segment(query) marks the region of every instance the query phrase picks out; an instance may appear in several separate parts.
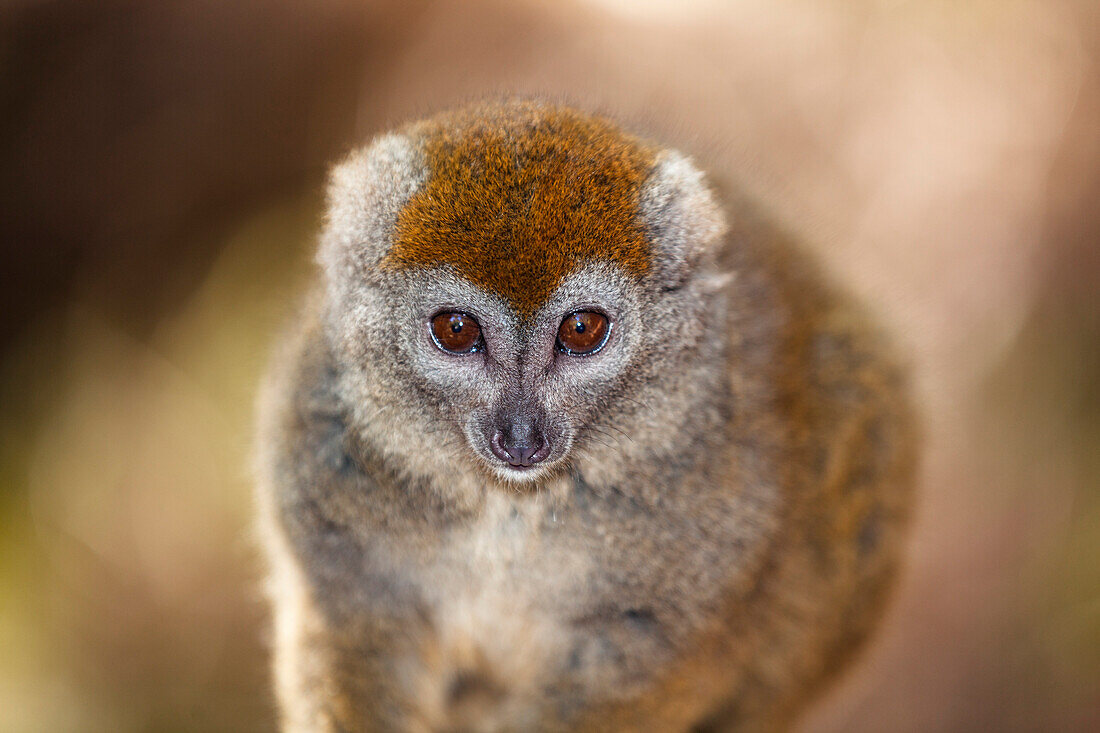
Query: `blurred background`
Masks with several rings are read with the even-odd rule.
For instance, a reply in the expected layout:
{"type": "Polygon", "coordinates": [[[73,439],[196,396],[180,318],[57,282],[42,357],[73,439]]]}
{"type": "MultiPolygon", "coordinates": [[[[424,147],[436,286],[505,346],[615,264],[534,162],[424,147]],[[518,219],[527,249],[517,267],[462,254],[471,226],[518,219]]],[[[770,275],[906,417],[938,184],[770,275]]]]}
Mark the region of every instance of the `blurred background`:
{"type": "Polygon", "coordinates": [[[1100,731],[1100,9],[1095,0],[663,0],[429,1],[6,0],[0,8],[0,682],[0,731],[272,731],[275,722],[266,669],[265,612],[252,536],[249,460],[253,393],[274,334],[310,277],[326,164],[389,126],[489,92],[542,93],[603,112],[694,155],[719,187],[753,196],[814,249],[830,273],[872,305],[911,357],[927,437],[919,508],[895,605],[861,662],[803,720],[800,731],[1100,731]]]}

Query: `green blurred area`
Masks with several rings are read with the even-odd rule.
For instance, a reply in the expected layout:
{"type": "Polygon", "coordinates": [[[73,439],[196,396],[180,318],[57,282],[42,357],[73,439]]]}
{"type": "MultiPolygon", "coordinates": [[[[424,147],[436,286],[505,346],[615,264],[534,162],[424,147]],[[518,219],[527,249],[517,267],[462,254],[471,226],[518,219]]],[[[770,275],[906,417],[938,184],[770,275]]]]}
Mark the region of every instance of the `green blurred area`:
{"type": "Polygon", "coordinates": [[[273,726],[265,662],[261,569],[252,545],[249,461],[253,397],[274,332],[296,299],[311,268],[311,246],[320,211],[318,197],[309,195],[275,203],[220,234],[219,254],[202,282],[178,308],[144,337],[79,300],[38,318],[9,350],[2,365],[3,411],[0,471],[4,483],[0,577],[0,730],[79,730],[270,730],[273,726]]]}

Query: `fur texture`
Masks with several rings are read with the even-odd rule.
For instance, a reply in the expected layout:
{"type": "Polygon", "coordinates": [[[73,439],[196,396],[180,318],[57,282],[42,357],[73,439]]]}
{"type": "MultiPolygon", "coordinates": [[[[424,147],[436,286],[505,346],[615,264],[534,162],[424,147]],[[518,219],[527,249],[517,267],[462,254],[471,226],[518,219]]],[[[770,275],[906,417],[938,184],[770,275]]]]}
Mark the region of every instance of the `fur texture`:
{"type": "Polygon", "coordinates": [[[727,223],[701,174],[687,158],[621,133],[611,123],[540,102],[518,101],[463,109],[382,137],[335,168],[320,253],[324,279],[277,359],[260,405],[259,495],[275,613],[276,683],[286,731],[581,731],[770,730],[784,727],[824,681],[835,676],[877,618],[896,565],[913,470],[912,422],[900,373],[859,310],[832,292],[780,236],[744,210],[727,223]],[[551,448],[548,458],[520,472],[494,456],[488,442],[502,418],[536,423],[551,448]],[[607,315],[612,328],[606,345],[592,356],[574,357],[554,349],[558,325],[569,312],[596,309],[607,315]],[[481,324],[485,348],[461,357],[435,348],[427,325],[434,313],[467,312],[481,324]]]}
{"type": "Polygon", "coordinates": [[[446,265],[473,284],[504,299],[518,314],[528,318],[547,300],[561,279],[584,261],[611,262],[638,278],[649,270],[650,251],[638,212],[638,201],[645,178],[653,165],[654,150],[608,123],[565,108],[551,108],[528,102],[460,109],[414,126],[407,133],[422,141],[425,168],[432,174],[399,214],[393,243],[383,264],[395,269],[446,265]]]}

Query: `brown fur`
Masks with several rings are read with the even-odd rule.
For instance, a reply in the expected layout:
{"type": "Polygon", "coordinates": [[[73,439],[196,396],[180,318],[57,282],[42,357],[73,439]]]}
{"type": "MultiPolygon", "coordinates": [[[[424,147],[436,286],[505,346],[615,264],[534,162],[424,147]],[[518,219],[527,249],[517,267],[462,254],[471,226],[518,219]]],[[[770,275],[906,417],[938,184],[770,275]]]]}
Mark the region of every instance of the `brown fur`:
{"type": "Polygon", "coordinates": [[[655,151],[607,122],[562,107],[549,111],[533,102],[516,102],[506,105],[480,105],[459,110],[412,127],[411,136],[422,139],[429,176],[425,186],[414,196],[398,217],[394,246],[383,264],[393,269],[450,265],[461,276],[502,298],[525,317],[530,317],[565,276],[587,261],[611,261],[640,278],[650,269],[650,248],[636,215],[641,186],[653,163],[655,151]]]}

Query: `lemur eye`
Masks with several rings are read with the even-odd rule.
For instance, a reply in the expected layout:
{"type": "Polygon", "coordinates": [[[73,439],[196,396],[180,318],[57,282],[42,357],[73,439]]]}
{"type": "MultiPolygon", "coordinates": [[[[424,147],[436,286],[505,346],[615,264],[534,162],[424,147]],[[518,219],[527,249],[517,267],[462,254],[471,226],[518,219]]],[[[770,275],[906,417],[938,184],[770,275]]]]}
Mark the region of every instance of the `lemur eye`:
{"type": "Polygon", "coordinates": [[[477,321],[470,315],[459,312],[450,311],[440,313],[434,316],[431,321],[431,334],[436,345],[443,351],[456,354],[467,354],[479,350],[481,343],[481,330],[477,321]]]}
{"type": "Polygon", "coordinates": [[[559,327],[557,343],[559,350],[571,355],[586,355],[594,353],[600,349],[606,343],[610,329],[610,325],[607,317],[600,313],[592,311],[577,311],[565,317],[559,327]]]}

